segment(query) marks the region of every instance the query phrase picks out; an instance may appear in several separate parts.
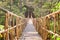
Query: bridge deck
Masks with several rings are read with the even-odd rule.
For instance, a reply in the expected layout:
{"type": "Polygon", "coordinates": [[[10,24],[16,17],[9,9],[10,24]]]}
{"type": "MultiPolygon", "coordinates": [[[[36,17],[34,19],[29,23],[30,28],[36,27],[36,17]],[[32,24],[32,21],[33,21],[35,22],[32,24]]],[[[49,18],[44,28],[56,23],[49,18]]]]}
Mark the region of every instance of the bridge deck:
{"type": "Polygon", "coordinates": [[[22,35],[19,40],[42,40],[42,39],[39,35],[37,31],[35,29],[31,19],[30,18],[25,29],[24,30],[22,35]]]}

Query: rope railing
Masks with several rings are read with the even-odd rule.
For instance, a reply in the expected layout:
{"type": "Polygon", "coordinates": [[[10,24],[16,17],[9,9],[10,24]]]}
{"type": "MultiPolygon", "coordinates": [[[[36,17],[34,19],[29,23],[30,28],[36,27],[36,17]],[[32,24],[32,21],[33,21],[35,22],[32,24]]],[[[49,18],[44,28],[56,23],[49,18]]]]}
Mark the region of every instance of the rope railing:
{"type": "Polygon", "coordinates": [[[1,7],[0,6],[0,10],[1,10],[7,13],[11,14],[15,16],[23,19],[22,17],[17,15],[12,12],[8,11],[8,10],[1,7]]]}
{"type": "Polygon", "coordinates": [[[1,35],[2,33],[4,40],[18,40],[22,34],[24,27],[25,29],[26,23],[27,23],[26,18],[23,18],[15,14],[14,14],[11,12],[5,9],[0,7],[0,11],[1,10],[5,12],[5,24],[4,29],[5,30],[1,31],[0,32],[1,35]]]}
{"type": "Polygon", "coordinates": [[[52,13],[40,18],[34,19],[36,21],[33,21],[36,28],[36,29],[43,39],[44,40],[49,40],[47,39],[52,40],[48,35],[50,35],[50,37],[53,33],[54,37],[54,40],[56,40],[57,37],[60,37],[60,10],[57,11],[52,13]]]}
{"type": "MultiPolygon", "coordinates": [[[[12,27],[10,26],[12,28],[9,28],[5,30],[0,31],[0,33],[3,33],[8,31],[17,27],[17,26],[12,27]]],[[[23,24],[25,23],[20,23],[22,24],[18,24],[18,26],[23,24]]]]}
{"type": "Polygon", "coordinates": [[[49,33],[53,34],[55,38],[56,36],[59,37],[60,37],[60,35],[51,31],[52,30],[48,30],[43,27],[41,28],[49,33]]]}
{"type": "MultiPolygon", "coordinates": [[[[49,33],[54,35],[54,37],[57,37],[55,36],[60,37],[60,35],[54,32],[43,27],[41,27],[41,28],[49,33]]],[[[42,19],[41,21],[43,22],[42,19]]]]}

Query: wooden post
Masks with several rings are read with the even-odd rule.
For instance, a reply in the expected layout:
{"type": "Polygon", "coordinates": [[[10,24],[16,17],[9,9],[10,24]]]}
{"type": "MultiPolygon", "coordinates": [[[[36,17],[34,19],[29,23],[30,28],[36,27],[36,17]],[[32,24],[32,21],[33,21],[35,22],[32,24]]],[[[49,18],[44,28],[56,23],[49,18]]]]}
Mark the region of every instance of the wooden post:
{"type": "MultiPolygon", "coordinates": [[[[46,30],[47,25],[46,27],[46,18],[44,17],[43,21],[43,25],[42,28],[43,26],[46,30]]],[[[43,40],[47,40],[45,38],[46,36],[46,32],[47,31],[43,30],[43,37],[42,35],[43,39],[43,40]],[[44,37],[44,35],[45,35],[45,36],[44,37]]]]}
{"type": "MultiPolygon", "coordinates": [[[[10,34],[9,38],[10,36],[10,40],[14,40],[15,30],[13,29],[11,29],[9,34],[10,34]]],[[[13,18],[14,16],[10,14],[10,17],[11,21],[9,22],[11,22],[10,26],[12,27],[9,28],[14,27],[14,19],[13,18]]]]}
{"type": "MultiPolygon", "coordinates": [[[[45,29],[49,29],[47,28],[50,27],[49,23],[50,25],[49,20],[48,15],[45,19],[45,29]]],[[[45,31],[45,35],[44,33],[45,37],[44,40],[47,40],[48,34],[49,33],[45,31]]]]}
{"type": "Polygon", "coordinates": [[[39,21],[38,26],[39,24],[38,32],[41,36],[42,38],[42,27],[41,18],[39,18],[39,21]]]}
{"type": "MultiPolygon", "coordinates": [[[[54,33],[56,33],[56,15],[54,13],[53,18],[54,16],[54,33]]],[[[56,37],[53,39],[56,40],[56,37]]]]}
{"type": "Polygon", "coordinates": [[[18,40],[18,17],[16,17],[16,26],[17,24],[16,29],[16,37],[18,40]]]}
{"type": "Polygon", "coordinates": [[[58,14],[58,31],[60,35],[60,14],[58,14]]]}
{"type": "MultiPolygon", "coordinates": [[[[18,25],[18,39],[20,36],[20,25],[18,25]]],[[[20,24],[20,19],[18,17],[18,24],[20,24]]]]}
{"type": "MultiPolygon", "coordinates": [[[[5,21],[5,25],[4,29],[8,29],[8,13],[6,13],[5,18],[6,18],[5,21]]],[[[9,34],[7,30],[5,37],[5,40],[9,40],[9,34]]]]}
{"type": "MultiPolygon", "coordinates": [[[[19,36],[21,36],[21,25],[19,25],[19,36]]],[[[21,24],[21,19],[19,19],[19,24],[21,24]]]]}

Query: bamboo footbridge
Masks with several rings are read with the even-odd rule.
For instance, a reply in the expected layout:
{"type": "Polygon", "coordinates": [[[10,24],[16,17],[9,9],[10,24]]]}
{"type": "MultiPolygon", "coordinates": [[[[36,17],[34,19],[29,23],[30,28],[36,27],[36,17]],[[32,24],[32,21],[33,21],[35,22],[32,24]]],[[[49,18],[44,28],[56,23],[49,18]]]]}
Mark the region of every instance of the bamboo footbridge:
{"type": "Polygon", "coordinates": [[[57,11],[52,13],[40,18],[31,18],[33,17],[29,18],[24,18],[13,13],[5,9],[0,7],[0,10],[3,11],[4,11],[5,15],[5,20],[4,24],[5,22],[4,29],[5,30],[1,31],[0,32],[1,35],[2,33],[4,40],[51,40],[49,36],[47,35],[51,34],[49,35],[54,35],[54,40],[56,40],[56,37],[60,37],[60,10],[57,11]],[[53,21],[53,30],[51,30],[50,26],[51,26],[50,22],[51,24],[53,21]],[[57,33],[57,31],[58,31],[58,32],[57,33]]]}

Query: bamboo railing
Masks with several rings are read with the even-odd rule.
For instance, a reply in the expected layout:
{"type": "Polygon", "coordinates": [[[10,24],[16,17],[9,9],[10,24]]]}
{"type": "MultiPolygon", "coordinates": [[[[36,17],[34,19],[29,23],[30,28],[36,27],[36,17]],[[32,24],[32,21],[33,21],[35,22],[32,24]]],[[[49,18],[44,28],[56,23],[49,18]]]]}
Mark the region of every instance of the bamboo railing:
{"type": "MultiPolygon", "coordinates": [[[[57,37],[60,37],[60,11],[56,11],[58,12],[55,12],[45,16],[45,17],[38,18],[34,18],[33,21],[35,27],[38,32],[41,36],[43,40],[52,40],[49,35],[54,35],[54,40],[56,40],[57,37]]],[[[23,31],[25,27],[27,22],[26,19],[16,15],[17,14],[12,14],[14,13],[10,12],[7,10],[0,7],[1,10],[5,12],[5,26],[3,31],[0,31],[0,34],[2,34],[4,39],[5,40],[19,40],[20,36],[21,36],[23,31]]]]}
{"type": "Polygon", "coordinates": [[[60,37],[60,10],[56,12],[55,12],[45,16],[45,17],[34,19],[33,18],[33,22],[34,24],[36,29],[41,36],[43,40],[52,40],[51,37],[49,37],[54,35],[54,40],[56,40],[57,37],[60,37]],[[50,35],[50,36],[49,36],[49,35],[50,35]]]}
{"type": "Polygon", "coordinates": [[[8,11],[8,10],[1,8],[0,9],[5,12],[5,26],[3,31],[0,31],[0,34],[2,34],[4,39],[5,40],[18,40],[22,34],[23,31],[26,25],[26,21],[27,23],[26,19],[22,18],[22,17],[15,15],[17,14],[13,14],[13,13],[8,11]]]}

